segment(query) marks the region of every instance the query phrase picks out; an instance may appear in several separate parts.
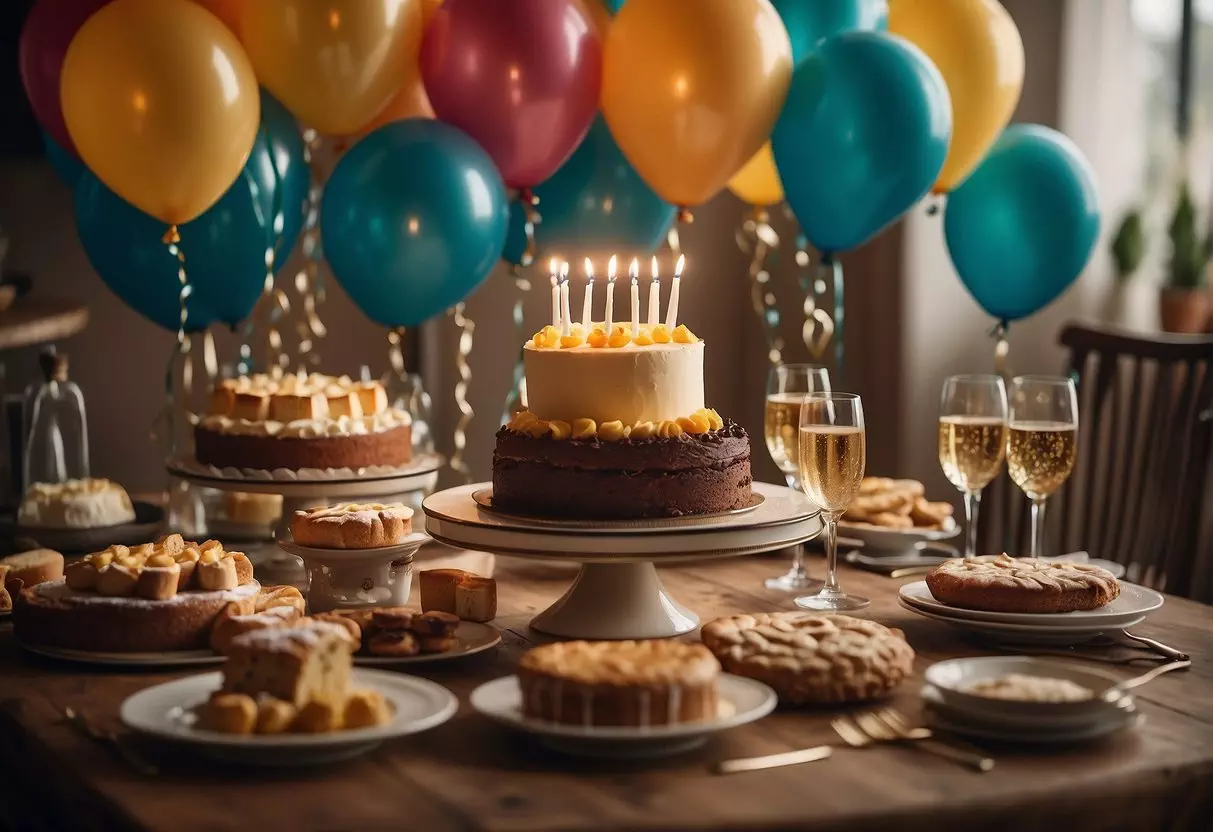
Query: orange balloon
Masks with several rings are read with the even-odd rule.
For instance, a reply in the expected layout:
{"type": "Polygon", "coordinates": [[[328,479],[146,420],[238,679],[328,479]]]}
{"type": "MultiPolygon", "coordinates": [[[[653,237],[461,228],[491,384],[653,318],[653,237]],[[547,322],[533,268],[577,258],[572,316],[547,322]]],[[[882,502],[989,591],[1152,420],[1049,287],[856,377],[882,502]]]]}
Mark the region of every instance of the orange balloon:
{"type": "Polygon", "coordinates": [[[408,118],[434,118],[434,114],[420,77],[406,83],[401,90],[373,120],[357,133],[360,137],[390,122],[408,118]]]}
{"type": "Polygon", "coordinates": [[[171,224],[182,224],[198,216],[214,204],[238,177],[248,158],[261,121],[259,91],[252,67],[232,32],[213,16],[187,0],[115,0],[97,11],[75,35],[64,60],[61,83],[62,108],[68,129],[83,161],[110,189],[141,210],[171,224]]]}
{"type": "Polygon", "coordinates": [[[239,31],[261,83],[307,126],[325,134],[353,135],[377,116],[408,81],[405,68],[416,69],[422,31],[422,1],[416,0],[247,0],[239,5],[239,31]]]}
{"type": "Polygon", "coordinates": [[[583,7],[589,18],[595,26],[600,40],[605,40],[610,28],[612,18],[609,12],[603,4],[602,0],[580,0],[583,7]]]}
{"type": "Polygon", "coordinates": [[[421,0],[422,8],[423,23],[427,26],[433,16],[441,6],[444,0],[421,0]]]}
{"type": "Polygon", "coordinates": [[[238,22],[239,8],[242,0],[192,0],[202,6],[217,17],[234,33],[239,34],[238,22]]]}

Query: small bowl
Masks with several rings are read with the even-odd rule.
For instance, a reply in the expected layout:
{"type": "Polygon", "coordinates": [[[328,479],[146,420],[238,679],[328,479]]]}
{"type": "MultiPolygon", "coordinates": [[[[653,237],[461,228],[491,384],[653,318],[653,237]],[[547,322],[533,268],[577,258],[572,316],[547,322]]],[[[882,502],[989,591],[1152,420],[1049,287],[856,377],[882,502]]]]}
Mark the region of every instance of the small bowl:
{"type": "Polygon", "coordinates": [[[290,541],[278,541],[279,548],[304,560],[309,575],[308,606],[312,612],[323,612],[338,609],[385,606],[400,606],[407,603],[410,595],[414,568],[414,556],[421,545],[430,539],[426,533],[414,533],[409,535],[403,543],[394,546],[371,549],[324,549],[301,546],[290,541]]]}
{"type": "Polygon", "coordinates": [[[1119,677],[1098,670],[1029,656],[993,656],[946,660],[930,666],[925,673],[925,681],[936,689],[944,703],[968,713],[1015,719],[1043,719],[1065,721],[1097,720],[1114,715],[1123,697],[1111,702],[1101,699],[1104,692],[1118,683],[1119,677]],[[1042,702],[991,698],[968,692],[963,689],[978,681],[999,679],[1011,674],[1056,678],[1070,681],[1092,691],[1094,698],[1072,702],[1042,702]]]}

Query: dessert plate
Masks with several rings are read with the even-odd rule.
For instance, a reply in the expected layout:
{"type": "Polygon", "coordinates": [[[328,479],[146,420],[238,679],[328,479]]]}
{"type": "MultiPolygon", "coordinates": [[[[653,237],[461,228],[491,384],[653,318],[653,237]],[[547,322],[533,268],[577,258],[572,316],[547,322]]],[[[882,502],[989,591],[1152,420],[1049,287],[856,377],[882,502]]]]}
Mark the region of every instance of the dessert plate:
{"type": "Polygon", "coordinates": [[[962,608],[942,603],[932,595],[925,581],[917,581],[901,586],[899,596],[912,607],[946,617],[974,621],[1025,625],[1126,627],[1130,620],[1138,620],[1148,613],[1160,608],[1164,602],[1164,596],[1154,590],[1121,581],[1119,596],[1110,603],[1100,608],[1062,613],[1019,613],[995,612],[962,608]]]}
{"type": "Polygon", "coordinates": [[[755,490],[746,506],[726,511],[707,514],[675,517],[623,520],[586,520],[545,517],[515,512],[499,508],[493,504],[492,491],[490,487],[476,490],[470,495],[480,511],[534,525],[561,529],[611,533],[630,532],[647,533],[668,530],[682,530],[689,526],[700,525],[724,518],[728,518],[752,512],[765,502],[765,495],[755,490]]]}
{"type": "Polygon", "coordinates": [[[375,689],[385,697],[393,711],[393,719],[379,726],[320,734],[233,735],[197,729],[192,709],[206,700],[222,684],[222,673],[216,672],[191,676],[147,688],[127,698],[121,705],[120,716],[123,723],[136,732],[181,744],[218,759],[256,766],[293,766],[335,762],[367,752],[385,740],[430,729],[447,721],[458,709],[458,700],[447,688],[421,678],[375,670],[354,669],[351,680],[355,687],[375,689]]]}
{"type": "Polygon", "coordinates": [[[462,621],[455,633],[458,643],[454,649],[445,652],[396,657],[355,654],[353,663],[358,666],[383,667],[393,667],[457,659],[483,652],[497,646],[502,640],[499,631],[486,624],[476,622],[462,621]]]}
{"type": "Polygon", "coordinates": [[[32,645],[18,642],[23,649],[33,654],[56,659],[97,666],[124,667],[181,667],[202,666],[222,664],[226,658],[210,649],[187,651],[139,653],[91,652],[41,645],[32,645]]]}
{"type": "Polygon", "coordinates": [[[1111,632],[1132,626],[1144,620],[1144,615],[1130,620],[1125,623],[1112,626],[1077,624],[1069,626],[1057,624],[1014,624],[977,621],[936,614],[908,603],[903,599],[899,599],[900,605],[905,609],[921,616],[979,635],[992,641],[1026,645],[1031,644],[1066,646],[1083,644],[1111,632]]]}
{"type": "Polygon", "coordinates": [[[470,702],[473,708],[494,721],[534,735],[546,746],[562,753],[580,756],[622,758],[650,758],[680,753],[701,746],[712,734],[760,719],[773,711],[777,701],[776,693],[762,682],[730,674],[721,674],[718,683],[718,696],[722,706],[720,715],[715,720],[648,727],[591,726],[568,725],[527,718],[522,715],[521,691],[518,676],[507,676],[481,685],[472,692],[470,702]]]}
{"type": "Polygon", "coordinates": [[[133,545],[149,542],[157,538],[165,520],[165,513],[162,507],[142,501],[132,501],[136,519],[129,523],[96,528],[78,529],[16,526],[14,532],[16,536],[26,538],[42,547],[49,548],[66,553],[86,553],[100,550],[114,544],[133,545]]]}
{"type": "Polygon", "coordinates": [[[840,521],[838,527],[840,534],[862,541],[866,548],[885,551],[902,552],[914,548],[915,544],[925,541],[939,541],[954,538],[960,533],[960,526],[949,517],[941,529],[893,529],[872,524],[840,521]]]}
{"type": "Polygon", "coordinates": [[[1059,725],[1028,720],[1011,720],[978,716],[969,711],[961,711],[948,705],[933,686],[927,685],[921,690],[924,703],[923,714],[926,722],[930,727],[973,738],[1018,744],[1046,745],[1092,741],[1138,725],[1144,720],[1131,697],[1123,698],[1106,717],[1093,721],[1070,725],[1059,725]]]}

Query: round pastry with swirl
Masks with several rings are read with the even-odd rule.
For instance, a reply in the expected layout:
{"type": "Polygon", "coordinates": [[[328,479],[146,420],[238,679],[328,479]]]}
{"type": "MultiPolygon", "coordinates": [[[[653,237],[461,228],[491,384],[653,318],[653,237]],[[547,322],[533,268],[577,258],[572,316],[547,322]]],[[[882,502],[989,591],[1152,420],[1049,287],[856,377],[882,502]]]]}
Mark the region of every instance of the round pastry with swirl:
{"type": "Polygon", "coordinates": [[[933,596],[943,603],[964,608],[997,612],[1022,613],[1061,613],[1099,608],[1113,601],[1120,593],[1119,581],[1109,572],[1095,565],[1028,558],[1013,558],[1002,554],[946,561],[927,574],[925,581],[933,596]]]}

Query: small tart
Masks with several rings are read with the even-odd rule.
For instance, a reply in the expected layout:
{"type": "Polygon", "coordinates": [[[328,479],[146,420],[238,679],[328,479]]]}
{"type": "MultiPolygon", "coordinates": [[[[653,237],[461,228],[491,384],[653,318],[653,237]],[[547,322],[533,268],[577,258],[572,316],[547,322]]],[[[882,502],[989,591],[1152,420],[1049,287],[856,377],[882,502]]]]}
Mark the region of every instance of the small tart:
{"type": "Polygon", "coordinates": [[[375,503],[368,504],[349,503],[296,511],[292,519],[292,533],[294,541],[301,546],[331,549],[363,549],[385,547],[400,544],[411,531],[412,509],[400,503],[383,504],[375,503]]]}

